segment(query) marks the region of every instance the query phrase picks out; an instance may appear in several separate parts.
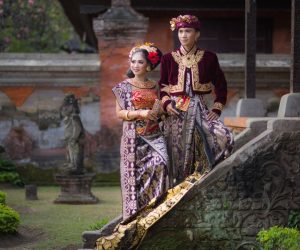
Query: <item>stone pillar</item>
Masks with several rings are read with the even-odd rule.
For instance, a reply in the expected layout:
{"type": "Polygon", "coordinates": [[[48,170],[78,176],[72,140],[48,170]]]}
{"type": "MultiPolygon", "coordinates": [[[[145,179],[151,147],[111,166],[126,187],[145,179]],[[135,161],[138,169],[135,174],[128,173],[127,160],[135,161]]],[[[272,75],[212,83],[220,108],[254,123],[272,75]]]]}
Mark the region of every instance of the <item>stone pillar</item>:
{"type": "Polygon", "coordinates": [[[292,0],[291,15],[292,20],[291,21],[291,56],[290,87],[290,91],[293,93],[300,93],[300,1],[298,0],[292,0]]]}
{"type": "Polygon", "coordinates": [[[264,108],[261,100],[255,98],[256,84],[256,0],[245,0],[245,99],[241,99],[238,101],[236,113],[237,116],[261,117],[265,115],[266,112],[264,108]]]}
{"type": "Polygon", "coordinates": [[[245,60],[245,98],[255,98],[256,76],[256,0],[246,0],[245,3],[245,60]]]}
{"type": "Polygon", "coordinates": [[[283,95],[281,99],[278,113],[278,117],[300,117],[300,0],[292,0],[291,3],[291,57],[290,80],[290,94],[283,95]]]}
{"type": "Polygon", "coordinates": [[[119,169],[119,157],[121,126],[121,120],[116,117],[115,110],[116,101],[111,89],[118,83],[127,78],[126,73],[129,67],[128,55],[133,46],[137,44],[143,43],[148,27],[148,19],[136,12],[130,5],[130,0],[112,0],[112,6],[103,14],[93,20],[93,26],[98,42],[99,54],[101,62],[100,73],[100,86],[99,90],[100,102],[100,132],[98,136],[99,147],[95,155],[95,159],[101,167],[101,171],[111,172],[119,169]]]}
{"type": "Polygon", "coordinates": [[[116,84],[126,78],[126,73],[129,67],[128,58],[129,51],[135,44],[143,42],[148,28],[148,19],[134,11],[130,4],[130,0],[112,0],[112,6],[103,14],[94,19],[93,26],[95,32],[98,40],[99,54],[101,60],[100,79],[100,110],[101,128],[104,126],[111,128],[113,128],[121,122],[116,118],[115,111],[115,98],[111,90],[116,84]]]}

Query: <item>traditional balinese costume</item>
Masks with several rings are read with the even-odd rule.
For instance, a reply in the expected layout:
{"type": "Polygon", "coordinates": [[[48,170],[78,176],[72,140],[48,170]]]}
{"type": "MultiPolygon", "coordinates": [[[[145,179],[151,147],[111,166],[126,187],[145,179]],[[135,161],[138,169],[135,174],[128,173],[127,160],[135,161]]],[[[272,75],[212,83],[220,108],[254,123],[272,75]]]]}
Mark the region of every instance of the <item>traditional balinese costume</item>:
{"type": "MultiPolygon", "coordinates": [[[[167,169],[168,159],[164,137],[160,129],[158,121],[150,121],[139,119],[129,121],[123,120],[123,132],[121,140],[121,147],[120,151],[121,157],[120,167],[121,177],[121,185],[123,208],[123,220],[133,217],[136,213],[147,205],[153,198],[157,198],[163,195],[168,189],[167,169]]],[[[141,88],[137,88],[132,80],[128,79],[118,84],[112,89],[115,95],[118,103],[122,110],[139,110],[152,109],[155,101],[159,101],[157,83],[149,81],[145,83],[146,87],[141,88]]],[[[133,49],[142,48],[148,50],[150,61],[153,62],[150,69],[159,64],[161,53],[156,47],[147,44],[142,46],[136,47],[133,49]]]]}
{"type": "MultiPolygon", "coordinates": [[[[186,51],[182,45],[180,48],[163,56],[161,61],[160,96],[165,109],[170,103],[177,108],[179,115],[168,116],[165,122],[165,133],[170,161],[171,167],[170,178],[173,178],[175,184],[181,181],[196,170],[202,173],[209,171],[214,165],[229,154],[233,145],[233,135],[224,125],[219,119],[210,121],[208,118],[209,110],[206,104],[204,96],[212,92],[213,88],[216,97],[212,109],[212,111],[220,115],[226,102],[227,94],[227,84],[215,53],[205,50],[200,49],[194,46],[191,51],[186,51]]],[[[173,18],[170,23],[172,30],[183,28],[193,28],[199,31],[200,25],[197,17],[188,15],[173,18]]]]}
{"type": "MultiPolygon", "coordinates": [[[[150,228],[176,206],[180,201],[204,175],[203,174],[230,152],[233,144],[233,138],[231,133],[220,120],[208,121],[207,115],[209,111],[204,100],[204,95],[210,93],[214,86],[216,95],[213,111],[220,114],[226,102],[227,89],[225,78],[214,53],[196,48],[187,53],[182,48],[171,53],[164,55],[161,62],[160,96],[162,100],[164,108],[170,103],[174,103],[179,111],[179,116],[170,116],[165,119],[165,136],[167,140],[169,157],[172,165],[167,174],[173,181],[169,185],[173,185],[161,199],[154,199],[131,220],[117,225],[111,235],[100,237],[97,241],[97,250],[120,249],[136,249],[139,245],[150,228]]],[[[158,165],[166,164],[162,152],[166,152],[166,147],[160,132],[158,135],[153,134],[154,142],[159,141],[155,146],[145,137],[137,133],[138,122],[124,122],[121,153],[122,160],[121,167],[124,171],[122,189],[129,195],[123,197],[123,205],[129,212],[125,211],[125,216],[134,212],[138,209],[136,198],[138,194],[144,194],[141,189],[135,188],[137,179],[135,169],[141,169],[142,173],[146,169],[152,173],[156,174],[155,170],[158,165]],[[154,151],[160,158],[156,161],[150,161],[152,164],[137,164],[139,157],[139,151],[147,158],[152,159],[154,151]],[[146,151],[141,150],[138,137],[145,147],[146,151]],[[131,190],[133,190],[133,199],[131,200],[131,190]],[[127,204],[132,201],[133,207],[127,204]]],[[[117,86],[114,90],[119,101],[122,109],[133,110],[139,108],[134,103],[134,94],[129,83],[125,81],[117,86]]],[[[174,27],[192,27],[198,29],[199,23],[198,18],[191,16],[180,16],[172,21],[174,27]]],[[[159,181],[152,185],[160,187],[160,183],[167,183],[167,178],[163,179],[163,174],[157,174],[159,181]]],[[[158,190],[156,197],[162,189],[158,190]]],[[[144,177],[149,178],[148,173],[144,177]]],[[[142,206],[146,203],[142,202],[142,206]]]]}

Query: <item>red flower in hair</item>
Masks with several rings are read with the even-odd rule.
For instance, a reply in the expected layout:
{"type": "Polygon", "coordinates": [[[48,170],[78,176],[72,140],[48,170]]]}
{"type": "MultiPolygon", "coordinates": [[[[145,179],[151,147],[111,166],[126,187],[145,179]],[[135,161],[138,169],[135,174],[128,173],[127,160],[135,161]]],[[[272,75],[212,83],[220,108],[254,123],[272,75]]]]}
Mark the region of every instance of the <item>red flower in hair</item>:
{"type": "Polygon", "coordinates": [[[159,57],[157,52],[149,52],[148,58],[150,62],[154,65],[159,61],[159,57]]]}

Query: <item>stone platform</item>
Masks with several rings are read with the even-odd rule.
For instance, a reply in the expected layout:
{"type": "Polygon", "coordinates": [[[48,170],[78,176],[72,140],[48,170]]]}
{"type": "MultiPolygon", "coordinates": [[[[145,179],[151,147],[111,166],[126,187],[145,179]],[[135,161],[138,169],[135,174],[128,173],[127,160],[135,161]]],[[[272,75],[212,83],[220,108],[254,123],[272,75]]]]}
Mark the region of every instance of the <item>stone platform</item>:
{"type": "Polygon", "coordinates": [[[53,203],[66,204],[95,204],[99,202],[98,198],[93,195],[91,191],[91,187],[92,181],[96,174],[66,175],[68,174],[56,174],[55,179],[57,183],[61,188],[61,192],[57,199],[53,203]]]}

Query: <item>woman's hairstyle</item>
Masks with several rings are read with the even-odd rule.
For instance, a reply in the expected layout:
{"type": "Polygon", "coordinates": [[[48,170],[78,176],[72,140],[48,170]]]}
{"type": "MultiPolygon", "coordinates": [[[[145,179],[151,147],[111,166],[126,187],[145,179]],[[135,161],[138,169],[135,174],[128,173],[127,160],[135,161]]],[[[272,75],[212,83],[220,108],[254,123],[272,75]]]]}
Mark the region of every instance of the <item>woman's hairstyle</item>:
{"type": "MultiPolygon", "coordinates": [[[[159,64],[161,60],[162,54],[162,52],[156,47],[151,43],[145,43],[145,44],[138,46],[135,47],[130,51],[129,58],[131,61],[132,56],[137,53],[142,53],[143,57],[146,59],[147,63],[150,67],[151,71],[155,69],[159,64]]],[[[133,73],[130,68],[127,73],[127,75],[129,78],[133,78],[134,77],[134,73],[133,73]]]]}
{"type": "MultiPolygon", "coordinates": [[[[147,50],[145,49],[138,49],[132,53],[130,59],[131,61],[131,57],[132,58],[134,54],[139,53],[141,53],[146,61],[147,63],[147,64],[151,65],[151,63],[149,59],[147,58],[149,54],[147,50]]],[[[130,68],[129,67],[129,71],[128,69],[126,76],[127,74],[127,77],[132,78],[134,78],[135,75],[134,74],[130,68]]]]}

